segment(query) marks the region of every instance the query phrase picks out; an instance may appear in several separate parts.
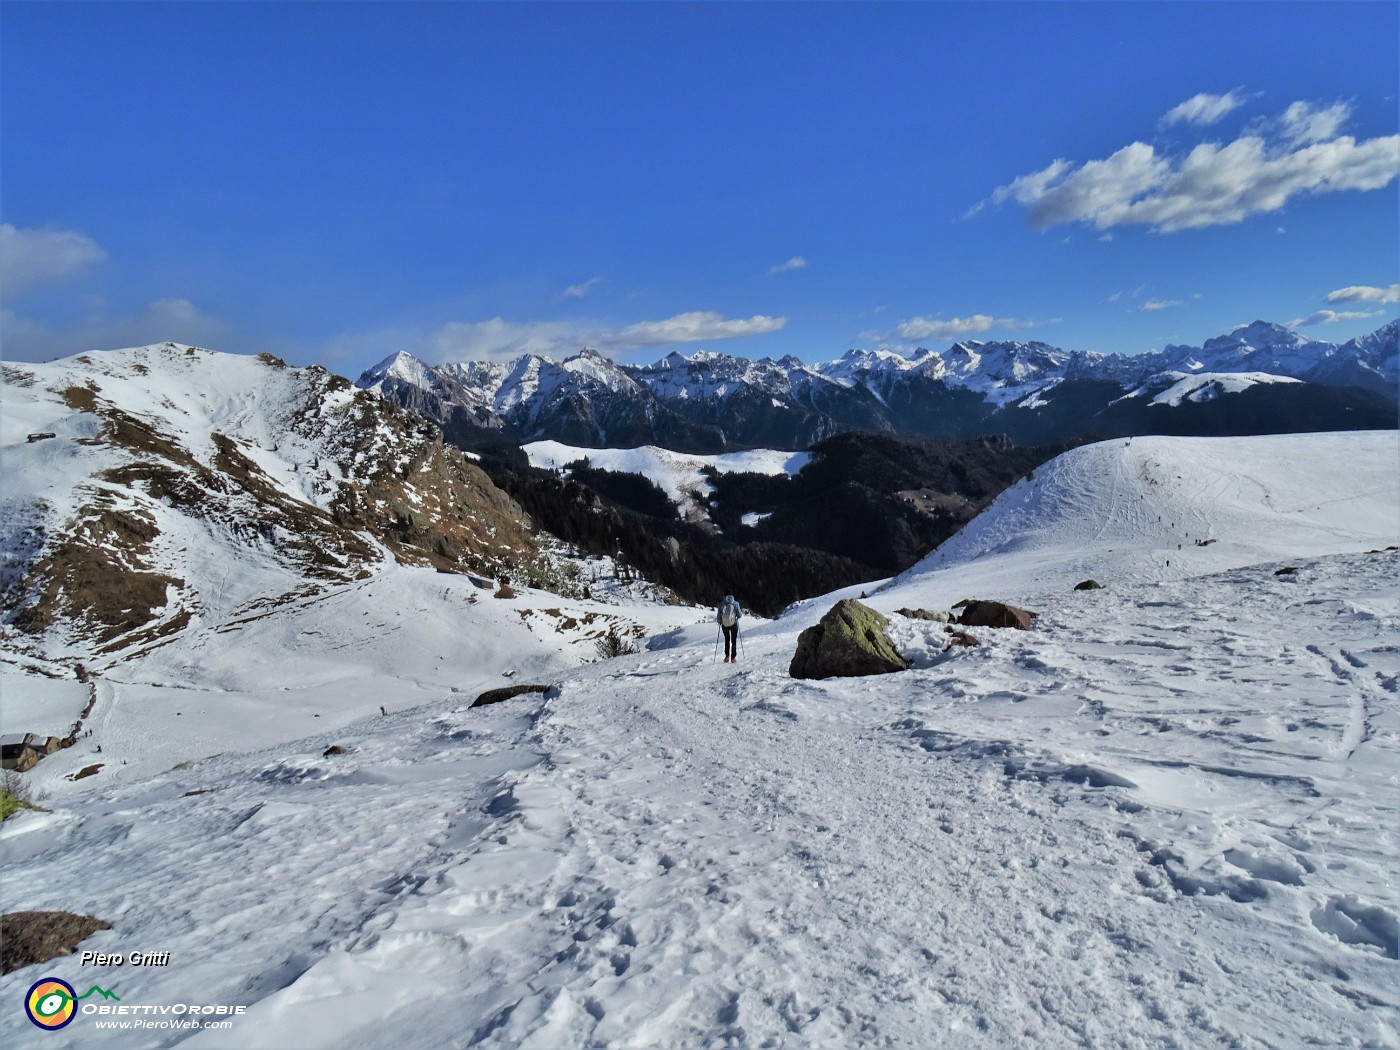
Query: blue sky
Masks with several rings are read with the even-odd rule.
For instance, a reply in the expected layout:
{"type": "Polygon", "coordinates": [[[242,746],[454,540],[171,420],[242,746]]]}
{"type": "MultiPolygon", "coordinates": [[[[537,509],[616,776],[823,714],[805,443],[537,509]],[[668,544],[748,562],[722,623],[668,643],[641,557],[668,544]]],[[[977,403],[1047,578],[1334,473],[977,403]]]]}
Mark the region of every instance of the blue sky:
{"type": "Polygon", "coordinates": [[[1137,352],[1174,342],[1195,344],[1256,318],[1296,324],[1309,336],[1340,342],[1397,316],[1400,16],[1394,3],[464,4],[0,3],[0,250],[4,356],[25,360],[169,339],[323,365],[350,376],[399,348],[436,360],[572,353],[588,342],[625,361],[652,361],[673,348],[829,360],[853,346],[945,347],[957,338],[1040,339],[1071,349],[1137,352]]]}

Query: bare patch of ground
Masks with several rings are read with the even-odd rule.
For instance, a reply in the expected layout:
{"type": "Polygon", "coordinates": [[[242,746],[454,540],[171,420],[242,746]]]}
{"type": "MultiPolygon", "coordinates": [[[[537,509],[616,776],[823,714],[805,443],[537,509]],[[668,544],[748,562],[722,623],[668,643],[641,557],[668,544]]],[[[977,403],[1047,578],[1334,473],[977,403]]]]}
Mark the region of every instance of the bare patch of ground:
{"type": "Polygon", "coordinates": [[[96,932],[111,928],[111,923],[95,917],[63,911],[40,911],[36,912],[14,912],[0,915],[0,973],[7,973],[74,953],[81,942],[96,932]]]}

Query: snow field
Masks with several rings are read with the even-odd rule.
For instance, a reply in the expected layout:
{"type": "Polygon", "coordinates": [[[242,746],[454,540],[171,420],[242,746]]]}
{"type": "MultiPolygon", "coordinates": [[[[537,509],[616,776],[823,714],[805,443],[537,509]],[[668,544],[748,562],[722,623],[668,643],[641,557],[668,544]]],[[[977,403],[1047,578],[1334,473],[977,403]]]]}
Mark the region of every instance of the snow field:
{"type": "MultiPolygon", "coordinates": [[[[940,553],[866,599],[884,612],[994,596],[1040,612],[1035,632],[970,629],[983,644],[944,652],[944,625],[892,616],[890,633],[915,666],[902,674],[809,683],[786,675],[798,633],[836,598],[809,601],[771,624],[745,623],[740,664],[717,664],[707,611],[619,605],[654,637],[651,651],[585,667],[551,626],[575,607],[552,596],[429,598],[448,576],[387,569],[361,585],[281,607],[237,630],[241,648],[197,630],[128,666],[97,735],[134,755],[124,771],[55,786],[50,813],[24,813],[0,827],[0,879],[7,909],[72,908],[114,921],[84,947],[170,951],[171,967],[106,974],[126,1002],[227,1001],[250,1004],[232,1031],[198,1033],[190,1046],[283,1047],[417,1046],[1113,1046],[1400,1046],[1394,829],[1400,826],[1400,602],[1397,552],[1364,553],[1397,541],[1393,435],[1313,435],[1213,442],[1141,438],[1075,450],[1009,492],[940,553]],[[248,707],[219,723],[224,754],[172,769],[165,751],[139,767],[134,715],[145,689],[246,693],[248,707]],[[516,682],[553,667],[557,691],[474,711],[454,688],[517,668],[516,682]],[[281,688],[303,675],[306,690],[342,688],[345,719],[310,736],[281,688]],[[1218,542],[1178,556],[1175,535],[1187,529],[1218,542]],[[456,667],[432,670],[451,638],[459,638],[456,667]],[[1089,574],[1107,589],[1072,591],[1089,574]]],[[[93,1030],[40,1033],[15,1011],[0,1016],[6,1046],[96,1046],[93,1030]]],[[[185,1033],[103,1034],[102,1046],[170,1046],[185,1033]]],[[[38,970],[0,977],[0,998],[21,996],[38,970]]]]}
{"type": "MultiPolygon", "coordinates": [[[[160,773],[179,763],[229,751],[263,747],[333,730],[385,708],[394,711],[457,695],[468,701],[484,690],[519,681],[555,681],[561,673],[598,658],[595,639],[615,625],[625,637],[659,631],[697,619],[695,610],[636,601],[620,607],[574,601],[522,587],[515,598],[495,598],[493,582],[392,564],[372,578],[345,585],[304,588],[220,622],[206,617],[141,659],[106,667],[97,683],[98,701],[86,726],[93,738],[47,758],[28,776],[42,789],[60,795],[84,788],[65,779],[85,765],[102,761],[105,774],[131,780],[160,773]]],[[[5,724],[27,727],[33,704],[12,711],[6,687],[5,724]]],[[[18,676],[27,695],[32,676],[18,676]]]]}
{"type": "MultiPolygon", "coordinates": [[[[713,663],[708,624],[684,629],[681,645],[577,670],[556,694],[474,711],[444,700],[303,741],[97,788],[5,833],[6,882],[18,908],[72,904],[121,921],[89,943],[99,951],[138,935],[183,961],[180,970],[123,972],[119,990],[132,1001],[173,1001],[195,993],[252,1004],[232,1033],[200,1033],[191,1045],[256,1047],[373,1045],[388,1025],[410,1046],[757,1045],[1163,1045],[1295,1045],[1309,1040],[1395,1046],[1393,858],[1397,752],[1394,554],[1309,561],[1298,583],[1279,583],[1267,567],[1175,584],[1072,595],[1032,634],[982,630],[983,647],[941,654],[937,623],[897,620],[894,633],[917,666],[903,675],[801,683],[785,676],[792,639],[769,628],[749,633],[738,668],[713,663]],[[1366,692],[1356,747],[1347,670],[1366,692]],[[1218,653],[1188,676],[1166,673],[1193,652],[1218,653]],[[1339,673],[1311,651],[1344,652],[1339,673]],[[1112,629],[1085,623],[1090,601],[1112,629]],[[331,741],[349,746],[348,755],[320,756],[331,741]],[[44,878],[15,882],[17,863],[44,878]]],[[[18,1045],[91,1045],[6,1027],[18,1045]]]]}
{"type": "Polygon", "coordinates": [[[0,724],[4,734],[32,732],[36,734],[66,736],[92,696],[90,686],[72,679],[55,679],[44,676],[41,672],[25,673],[25,664],[0,663],[0,724]]]}

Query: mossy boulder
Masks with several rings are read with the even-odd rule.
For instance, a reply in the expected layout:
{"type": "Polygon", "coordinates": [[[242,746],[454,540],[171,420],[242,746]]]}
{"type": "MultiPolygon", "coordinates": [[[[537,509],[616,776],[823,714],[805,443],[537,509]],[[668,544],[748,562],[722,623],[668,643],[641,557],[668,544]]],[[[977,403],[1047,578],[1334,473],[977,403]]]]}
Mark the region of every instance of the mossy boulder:
{"type": "Polygon", "coordinates": [[[799,634],[797,648],[789,669],[793,678],[823,678],[871,675],[906,670],[909,664],[895,649],[886,632],[889,621],[886,617],[855,599],[843,599],[824,615],[820,622],[799,634]]]}

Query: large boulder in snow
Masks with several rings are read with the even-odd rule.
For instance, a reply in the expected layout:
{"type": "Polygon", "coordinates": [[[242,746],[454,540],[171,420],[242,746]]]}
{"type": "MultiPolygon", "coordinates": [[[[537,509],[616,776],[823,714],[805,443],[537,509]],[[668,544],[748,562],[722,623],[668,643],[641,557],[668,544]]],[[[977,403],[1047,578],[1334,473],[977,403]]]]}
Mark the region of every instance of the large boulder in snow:
{"type": "Polygon", "coordinates": [[[546,693],[551,687],[545,684],[519,684],[488,690],[478,695],[470,706],[473,708],[485,706],[501,702],[526,693],[546,693]]]}
{"type": "Polygon", "coordinates": [[[997,628],[1013,628],[1023,630],[1031,630],[1034,620],[1038,614],[1000,602],[994,601],[977,600],[968,602],[964,607],[958,622],[962,625],[997,628]]]}
{"type": "Polygon", "coordinates": [[[855,599],[843,599],[824,615],[819,623],[801,632],[789,672],[793,678],[820,678],[870,675],[905,670],[910,665],[894,648],[886,632],[887,618],[855,599]]]}

